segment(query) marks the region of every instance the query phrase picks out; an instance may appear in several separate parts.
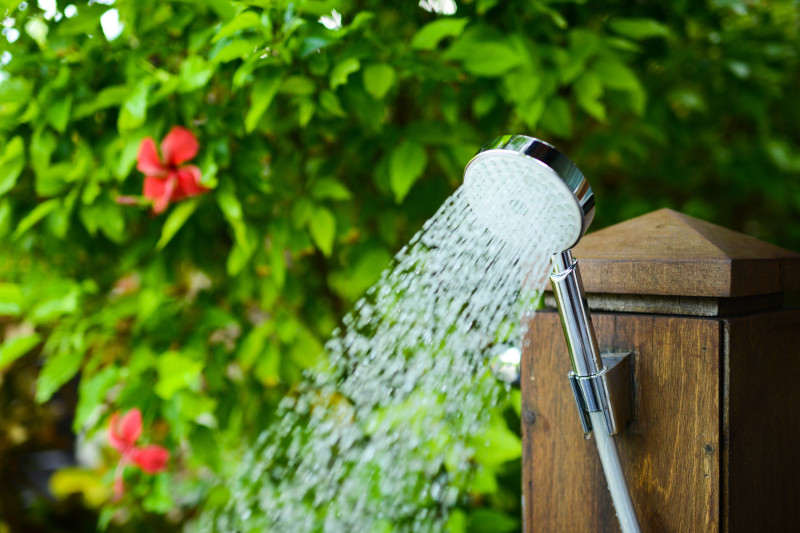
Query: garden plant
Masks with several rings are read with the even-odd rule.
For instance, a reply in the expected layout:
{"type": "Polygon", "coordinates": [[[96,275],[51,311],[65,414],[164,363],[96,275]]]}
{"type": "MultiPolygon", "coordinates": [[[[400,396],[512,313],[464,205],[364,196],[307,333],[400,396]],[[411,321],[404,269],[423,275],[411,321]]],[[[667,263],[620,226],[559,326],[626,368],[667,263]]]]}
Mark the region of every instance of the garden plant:
{"type": "MultiPolygon", "coordinates": [[[[572,157],[589,177],[598,199],[597,228],[665,205],[796,250],[800,248],[800,99],[800,1],[722,0],[668,2],[540,0],[403,0],[392,2],[341,0],[0,0],[0,387],[0,531],[173,531],[195,526],[227,504],[228,481],[259,434],[273,424],[276,405],[300,383],[305,370],[325,360],[323,344],[356,299],[376,280],[395,254],[461,183],[463,167],[483,142],[502,133],[525,133],[547,140],[572,157]]],[[[520,529],[518,396],[503,390],[500,405],[487,405],[486,429],[476,441],[473,468],[447,526],[454,532],[506,532],[520,529]]]]}

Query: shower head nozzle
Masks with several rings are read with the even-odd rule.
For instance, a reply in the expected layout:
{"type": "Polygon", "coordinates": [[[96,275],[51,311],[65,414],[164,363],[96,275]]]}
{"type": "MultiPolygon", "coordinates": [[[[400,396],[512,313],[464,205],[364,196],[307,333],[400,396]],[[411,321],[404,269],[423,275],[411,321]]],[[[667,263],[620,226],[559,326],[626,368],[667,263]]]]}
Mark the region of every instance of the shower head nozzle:
{"type": "Polygon", "coordinates": [[[593,191],[582,173],[573,162],[549,144],[536,138],[520,135],[506,135],[492,140],[468,163],[464,175],[464,186],[468,201],[475,215],[494,235],[513,246],[528,247],[537,242],[549,242],[554,249],[548,251],[555,253],[570,249],[579,241],[593,219],[594,211],[593,191]]]}

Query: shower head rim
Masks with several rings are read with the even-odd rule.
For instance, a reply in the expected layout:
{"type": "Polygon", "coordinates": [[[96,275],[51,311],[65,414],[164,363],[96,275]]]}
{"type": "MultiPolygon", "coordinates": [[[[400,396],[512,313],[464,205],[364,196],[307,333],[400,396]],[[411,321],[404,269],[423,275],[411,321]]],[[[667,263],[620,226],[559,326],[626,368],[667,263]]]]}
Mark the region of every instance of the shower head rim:
{"type": "Polygon", "coordinates": [[[471,165],[483,158],[498,154],[511,155],[527,158],[555,175],[572,196],[579,211],[581,225],[580,230],[574,241],[565,249],[570,249],[576,245],[586,232],[594,217],[595,203],[592,189],[585,177],[575,163],[549,143],[534,137],[516,134],[496,137],[485,144],[481,149],[469,162],[465,168],[464,175],[467,176],[471,165]]]}

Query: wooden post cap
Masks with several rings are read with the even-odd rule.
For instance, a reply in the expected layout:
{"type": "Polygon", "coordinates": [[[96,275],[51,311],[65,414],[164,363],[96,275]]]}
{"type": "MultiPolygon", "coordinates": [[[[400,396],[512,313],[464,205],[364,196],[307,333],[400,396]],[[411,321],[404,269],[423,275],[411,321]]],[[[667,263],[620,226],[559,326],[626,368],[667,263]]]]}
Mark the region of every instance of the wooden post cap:
{"type": "Polygon", "coordinates": [[[688,296],[721,298],[751,296],[780,293],[800,288],[800,254],[764,242],[669,209],[661,209],[586,235],[572,252],[580,263],[584,286],[588,293],[643,295],[688,296]]]}

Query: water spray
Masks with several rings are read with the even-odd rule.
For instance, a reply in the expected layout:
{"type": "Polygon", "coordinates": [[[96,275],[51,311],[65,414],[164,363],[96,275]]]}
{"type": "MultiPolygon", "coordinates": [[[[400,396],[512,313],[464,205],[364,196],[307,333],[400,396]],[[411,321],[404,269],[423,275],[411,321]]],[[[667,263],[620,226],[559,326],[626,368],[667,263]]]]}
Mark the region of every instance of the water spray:
{"type": "Polygon", "coordinates": [[[600,354],[585,295],[577,262],[570,251],[579,241],[593,219],[595,206],[592,189],[582,173],[573,162],[546,142],[527,136],[509,135],[496,138],[485,145],[466,167],[464,177],[465,193],[476,217],[497,237],[509,245],[524,249],[534,247],[541,239],[542,232],[548,232],[548,241],[553,243],[550,279],[570,355],[572,367],[569,377],[584,433],[588,439],[594,433],[600,457],[620,524],[623,533],[632,533],[641,531],[613,437],[625,424],[630,408],[630,382],[625,373],[628,363],[625,353],[604,357],[600,354]]]}

